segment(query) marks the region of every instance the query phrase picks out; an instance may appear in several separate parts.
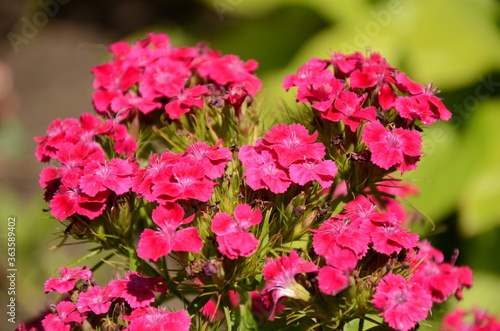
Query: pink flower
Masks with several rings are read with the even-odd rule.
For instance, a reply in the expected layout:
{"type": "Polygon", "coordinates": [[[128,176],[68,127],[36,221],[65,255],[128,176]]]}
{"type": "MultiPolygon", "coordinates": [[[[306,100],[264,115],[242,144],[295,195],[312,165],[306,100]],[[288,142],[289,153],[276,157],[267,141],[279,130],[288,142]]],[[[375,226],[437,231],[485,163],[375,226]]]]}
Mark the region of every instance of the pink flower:
{"type": "Polygon", "coordinates": [[[463,287],[470,288],[473,282],[472,272],[471,269],[465,266],[457,267],[449,263],[445,263],[443,253],[431,246],[429,242],[425,241],[418,243],[419,250],[413,254],[409,254],[407,258],[410,265],[414,270],[410,280],[420,283],[431,294],[433,302],[442,302],[447,299],[450,295],[454,294],[461,300],[461,292],[463,287]]]}
{"type": "Polygon", "coordinates": [[[135,174],[132,180],[132,188],[140,197],[144,197],[149,201],[155,201],[152,189],[154,183],[158,182],[167,178],[167,180],[169,171],[165,169],[171,168],[173,164],[177,162],[183,155],[181,154],[175,154],[167,151],[160,155],[156,154],[153,154],[149,157],[146,169],[139,169],[135,174]]]}
{"type": "Polygon", "coordinates": [[[142,276],[136,272],[131,271],[125,276],[125,280],[115,280],[107,285],[112,288],[115,293],[119,293],[119,296],[125,299],[131,308],[146,307],[155,300],[155,296],[153,292],[159,292],[166,293],[167,289],[166,284],[163,283],[163,277],[147,278],[142,276]]]}
{"type": "Polygon", "coordinates": [[[328,111],[322,114],[322,117],[334,121],[338,121],[342,120],[350,129],[351,131],[355,132],[362,121],[374,121],[376,118],[376,112],[375,107],[371,106],[365,108],[361,108],[366,98],[367,94],[364,94],[358,97],[358,94],[350,91],[341,91],[335,100],[334,107],[328,111]]]}
{"type": "Polygon", "coordinates": [[[232,160],[232,154],[228,148],[224,147],[220,147],[222,140],[219,140],[215,146],[210,146],[203,142],[194,143],[187,148],[185,156],[186,159],[192,159],[204,165],[206,176],[211,179],[215,179],[221,177],[224,173],[227,163],[232,160]]]}
{"type": "Polygon", "coordinates": [[[165,110],[171,119],[177,119],[183,114],[188,112],[195,107],[199,108],[203,108],[204,102],[202,97],[208,95],[210,92],[208,88],[204,85],[198,85],[189,87],[170,100],[165,106],[165,110]]]}
{"type": "Polygon", "coordinates": [[[346,87],[346,84],[345,84],[335,77],[331,70],[322,70],[307,78],[307,80],[302,81],[297,92],[297,101],[311,103],[311,107],[323,113],[329,110],[332,106],[340,91],[346,87]]]}
{"type": "Polygon", "coordinates": [[[183,310],[175,312],[169,312],[149,306],[147,307],[134,309],[130,315],[123,318],[131,322],[130,323],[125,330],[130,331],[140,331],[144,330],[153,331],[162,331],[166,330],[171,331],[189,331],[191,324],[191,320],[187,311],[183,310]]]}
{"type": "Polygon", "coordinates": [[[253,211],[248,204],[237,205],[234,211],[235,220],[229,214],[221,213],[215,215],[211,227],[212,231],[217,235],[218,250],[230,259],[235,259],[241,256],[245,256],[247,257],[253,254],[260,242],[255,237],[252,233],[246,231],[252,226],[258,224],[262,221],[262,216],[261,211],[257,209],[253,211]]]}
{"type": "Polygon", "coordinates": [[[387,130],[378,120],[365,125],[362,131],[362,140],[370,149],[372,153],[371,160],[373,163],[384,169],[388,170],[393,166],[403,173],[408,170],[412,170],[416,168],[416,163],[420,160],[422,139],[420,135],[417,131],[395,128],[391,130],[387,130]]]}
{"type": "Polygon", "coordinates": [[[102,214],[106,206],[105,203],[109,195],[109,191],[101,192],[92,197],[87,195],[82,192],[78,184],[80,177],[80,173],[73,172],[71,177],[66,177],[65,179],[66,185],[60,185],[50,201],[49,206],[54,217],[64,220],[76,213],[87,217],[93,219],[102,214]]]}
{"type": "Polygon", "coordinates": [[[155,61],[145,68],[143,77],[138,89],[142,96],[150,100],[164,96],[170,98],[177,96],[183,89],[190,76],[190,72],[189,69],[183,61],[179,61],[166,57],[162,57],[155,61]]]}
{"type": "Polygon", "coordinates": [[[346,272],[334,267],[326,265],[319,270],[318,277],[318,286],[321,291],[326,294],[335,296],[336,295],[345,289],[350,286],[350,281],[349,276],[346,272]]]}
{"type": "Polygon", "coordinates": [[[428,125],[433,123],[438,120],[449,120],[452,116],[451,112],[446,107],[439,98],[434,95],[439,91],[433,90],[431,85],[425,87],[416,83],[410,79],[403,73],[398,73],[396,77],[396,84],[399,90],[404,93],[408,93],[412,95],[420,105],[426,109],[425,116],[420,116],[423,124],[428,125]]]}
{"type": "Polygon", "coordinates": [[[281,124],[272,127],[269,132],[264,134],[264,144],[275,151],[278,156],[278,161],[281,166],[286,167],[296,161],[300,161],[305,159],[320,160],[325,156],[325,146],[321,143],[316,143],[317,135],[317,131],[310,136],[305,126],[298,124],[293,124],[289,125],[281,124]]]}
{"type": "Polygon", "coordinates": [[[47,293],[52,291],[56,291],[63,294],[73,290],[78,280],[88,280],[92,278],[92,271],[85,266],[81,267],[69,268],[66,266],[60,268],[60,278],[51,278],[45,282],[44,287],[45,292],[47,293]]]}
{"type": "Polygon", "coordinates": [[[235,84],[245,83],[248,94],[254,97],[261,86],[260,80],[252,73],[257,69],[258,63],[254,60],[250,60],[244,63],[237,55],[226,55],[219,58],[214,58],[208,59],[197,68],[201,76],[205,78],[208,77],[220,85],[235,84]]]}
{"type": "Polygon", "coordinates": [[[488,312],[482,309],[474,308],[466,311],[461,308],[457,308],[445,316],[441,327],[441,331],[500,331],[500,320],[493,315],[488,314],[488,312]]]}
{"type": "Polygon", "coordinates": [[[283,88],[288,91],[291,87],[296,86],[307,86],[309,82],[310,78],[316,75],[326,69],[328,62],[325,60],[314,57],[299,68],[297,74],[287,76],[283,82],[283,88]]]}
{"type": "Polygon", "coordinates": [[[415,247],[419,238],[418,234],[411,233],[407,233],[411,230],[401,228],[401,221],[397,219],[396,215],[392,213],[384,213],[371,216],[371,221],[365,221],[360,226],[361,231],[370,235],[373,246],[376,251],[383,254],[390,255],[393,253],[399,253],[402,249],[407,248],[407,249],[415,247]]]}
{"type": "Polygon", "coordinates": [[[86,194],[93,197],[100,193],[109,189],[119,195],[123,194],[129,191],[132,185],[132,176],[138,165],[127,160],[114,158],[107,162],[102,162],[94,161],[90,162],[84,167],[82,176],[79,182],[81,190],[86,194]]]}
{"type": "Polygon", "coordinates": [[[290,165],[289,167],[290,179],[294,182],[300,185],[304,185],[309,182],[315,180],[319,182],[322,188],[327,188],[331,186],[334,178],[338,170],[335,163],[331,160],[326,160],[322,161],[306,161],[290,165]]]}
{"type": "Polygon", "coordinates": [[[358,223],[346,221],[335,218],[331,218],[323,223],[318,230],[310,230],[314,233],[313,240],[314,251],[319,255],[324,256],[328,264],[348,273],[353,271],[358,261],[365,255],[368,250],[368,246],[370,242],[370,237],[366,234],[360,231],[358,223]]]}
{"type": "Polygon", "coordinates": [[[46,315],[42,322],[44,330],[59,331],[69,331],[72,327],[72,323],[82,323],[85,317],[77,311],[75,304],[70,301],[61,301],[54,308],[56,313],[51,313],[46,315]]]}
{"type": "Polygon", "coordinates": [[[307,301],[310,299],[310,293],[301,285],[297,282],[295,277],[297,274],[311,272],[317,272],[318,268],[314,263],[306,261],[299,257],[295,250],[290,250],[290,256],[284,255],[278,259],[268,258],[267,263],[263,269],[264,280],[267,282],[263,292],[268,301],[272,303],[273,307],[269,320],[274,320],[278,300],[283,297],[287,297],[307,301]]]}
{"type": "Polygon", "coordinates": [[[437,120],[433,118],[433,114],[427,103],[423,103],[416,97],[409,97],[401,96],[396,99],[394,105],[400,116],[404,118],[408,119],[412,121],[419,120],[425,125],[431,124],[437,120]]]}
{"type": "Polygon", "coordinates": [[[199,235],[196,227],[189,227],[178,230],[178,226],[189,223],[193,220],[194,215],[184,219],[184,211],[181,206],[175,203],[171,203],[166,205],[160,205],[153,210],[152,216],[153,220],[159,227],[157,230],[145,229],[140,236],[137,253],[140,258],[156,261],[161,257],[166,255],[173,251],[183,251],[199,253],[203,245],[203,243],[199,235]]]}
{"type": "Polygon", "coordinates": [[[93,286],[85,292],[81,292],[79,295],[76,307],[80,313],[91,311],[98,315],[107,313],[111,305],[113,300],[118,297],[118,292],[112,287],[106,286],[102,288],[98,286],[93,286]]]}
{"type": "Polygon", "coordinates": [[[247,145],[243,145],[240,149],[238,156],[240,160],[246,169],[244,176],[248,185],[254,190],[267,188],[274,193],[282,193],[286,191],[290,185],[290,179],[284,168],[277,162],[277,157],[268,150],[247,145]]]}
{"type": "Polygon", "coordinates": [[[369,58],[365,59],[361,57],[358,65],[359,68],[350,73],[350,86],[354,89],[363,89],[372,88],[379,85],[395,82],[394,76],[396,72],[396,69],[390,66],[384,58],[379,53],[373,53],[369,58]]]}
{"type": "Polygon", "coordinates": [[[432,302],[430,294],[419,284],[414,282],[405,280],[401,275],[389,273],[380,281],[373,296],[372,300],[374,308],[382,311],[381,315],[389,326],[400,331],[407,331],[413,328],[418,321],[424,320],[427,316],[432,306],[432,302]]]}
{"type": "MultiPolygon", "coordinates": [[[[46,131],[47,135],[42,137],[35,137],[34,140],[40,144],[36,148],[36,152],[35,154],[39,161],[43,162],[47,162],[51,159],[55,159],[58,150],[58,146],[63,142],[68,142],[66,138],[70,129],[78,125],[78,120],[71,118],[65,120],[57,119],[50,123],[46,131]]],[[[76,140],[70,142],[76,143],[76,140]]]]}
{"type": "Polygon", "coordinates": [[[111,110],[115,113],[120,114],[119,118],[125,118],[128,113],[132,110],[137,109],[143,114],[147,114],[151,112],[156,109],[159,109],[163,106],[160,102],[148,99],[141,96],[130,93],[128,93],[121,96],[117,96],[112,99],[111,104],[111,110]]]}
{"type": "Polygon", "coordinates": [[[209,179],[206,175],[206,169],[202,162],[193,162],[190,160],[182,158],[171,167],[167,167],[164,171],[164,180],[158,182],[153,185],[152,193],[155,200],[160,203],[173,202],[177,200],[181,200],[194,199],[205,202],[209,200],[213,192],[213,188],[216,184],[209,179]]]}

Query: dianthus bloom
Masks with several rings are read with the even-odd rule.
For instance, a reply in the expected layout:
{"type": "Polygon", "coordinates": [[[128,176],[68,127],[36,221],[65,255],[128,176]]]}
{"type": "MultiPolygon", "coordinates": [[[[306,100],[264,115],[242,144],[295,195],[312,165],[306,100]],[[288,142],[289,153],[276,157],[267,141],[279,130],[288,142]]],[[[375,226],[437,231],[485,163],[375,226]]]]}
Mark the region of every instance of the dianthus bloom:
{"type": "Polygon", "coordinates": [[[274,193],[284,193],[292,183],[303,185],[312,181],[318,181],[323,188],[330,187],[338,170],[334,162],[330,160],[323,160],[325,153],[325,146],[321,143],[316,142],[318,133],[309,134],[306,128],[300,124],[289,125],[281,124],[271,128],[264,139],[259,139],[254,146],[245,145],[241,147],[238,156],[241,162],[246,168],[244,175],[249,186],[255,190],[267,188],[274,193]]]}
{"type": "Polygon", "coordinates": [[[161,257],[166,255],[173,251],[185,251],[197,253],[201,250],[203,243],[199,235],[196,227],[189,227],[178,230],[179,226],[189,223],[193,220],[194,215],[184,219],[184,211],[180,205],[176,203],[170,203],[166,205],[161,205],[154,209],[152,215],[153,220],[158,227],[157,230],[145,229],[141,235],[138,245],[137,253],[140,258],[156,261],[161,257]]]}
{"type": "Polygon", "coordinates": [[[417,322],[423,320],[427,317],[432,306],[431,296],[420,284],[408,281],[401,275],[389,273],[380,281],[373,296],[372,302],[375,308],[382,311],[381,315],[390,327],[402,331],[407,331],[415,327],[417,322]]]}
{"type": "Polygon", "coordinates": [[[277,259],[268,258],[267,264],[264,266],[263,271],[264,280],[267,282],[263,292],[268,302],[272,303],[273,307],[269,320],[274,320],[276,310],[279,299],[283,297],[287,297],[307,301],[310,299],[310,293],[300,284],[296,280],[296,275],[302,273],[317,272],[318,268],[314,263],[306,261],[299,257],[295,250],[291,250],[289,256],[284,255],[277,259]]]}
{"type": "Polygon", "coordinates": [[[416,163],[420,160],[422,140],[421,136],[417,131],[400,128],[394,128],[391,130],[386,129],[378,120],[365,125],[362,131],[362,140],[371,149],[371,161],[380,167],[387,170],[394,166],[403,173],[409,170],[413,170],[417,167],[416,163]]]}
{"type": "Polygon", "coordinates": [[[140,331],[144,330],[153,331],[162,331],[166,330],[173,331],[188,331],[191,325],[191,320],[187,311],[169,312],[149,306],[147,307],[135,309],[129,316],[125,316],[124,319],[131,322],[130,323],[125,330],[130,331],[140,331]]]}
{"type": "Polygon", "coordinates": [[[153,292],[159,292],[166,293],[167,289],[166,284],[163,283],[163,277],[150,278],[144,277],[139,274],[139,273],[131,271],[126,275],[124,280],[116,280],[108,284],[108,286],[113,287],[118,292],[120,297],[124,298],[132,308],[144,307],[147,306],[155,300],[155,296],[153,292]]]}
{"type": "Polygon", "coordinates": [[[230,259],[235,259],[241,256],[247,257],[253,254],[260,242],[255,237],[253,234],[246,231],[252,226],[258,224],[262,221],[262,214],[259,209],[252,211],[251,206],[247,204],[237,205],[234,211],[235,220],[228,213],[220,213],[214,216],[211,228],[217,236],[216,240],[217,240],[219,251],[230,259]]]}
{"type": "Polygon", "coordinates": [[[62,301],[55,306],[54,307],[54,313],[47,314],[43,320],[42,319],[42,324],[45,330],[69,331],[72,327],[72,322],[80,323],[84,321],[84,316],[76,310],[75,304],[70,301],[62,301]]]}
{"type": "Polygon", "coordinates": [[[445,316],[441,329],[443,331],[500,331],[500,321],[494,316],[487,313],[486,311],[476,308],[466,311],[460,308],[459,307],[445,316]]]}
{"type": "Polygon", "coordinates": [[[114,299],[116,299],[119,295],[119,291],[116,287],[112,286],[98,287],[100,286],[93,286],[85,292],[81,292],[79,295],[77,304],[76,306],[79,312],[84,312],[91,311],[97,314],[103,314],[107,313],[114,299]]]}
{"type": "Polygon", "coordinates": [[[78,280],[88,280],[92,278],[92,271],[84,266],[80,267],[70,268],[65,266],[60,269],[60,278],[51,278],[45,282],[44,286],[45,292],[56,291],[63,294],[73,290],[78,280]]]}

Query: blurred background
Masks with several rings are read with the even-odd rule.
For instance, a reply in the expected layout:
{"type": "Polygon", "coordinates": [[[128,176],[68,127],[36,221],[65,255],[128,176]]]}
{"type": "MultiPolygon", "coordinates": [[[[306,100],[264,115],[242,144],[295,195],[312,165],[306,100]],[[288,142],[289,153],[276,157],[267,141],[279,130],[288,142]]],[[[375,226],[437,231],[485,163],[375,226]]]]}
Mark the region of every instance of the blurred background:
{"type": "MultiPolygon", "coordinates": [[[[457,265],[468,265],[474,270],[475,286],[464,294],[463,307],[481,306],[500,317],[500,132],[500,3],[493,0],[363,0],[337,1],[309,0],[42,0],[33,1],[0,0],[0,182],[1,247],[0,280],[2,300],[0,328],[7,331],[13,325],[6,322],[6,237],[8,217],[16,217],[17,258],[16,321],[20,323],[46,309],[53,299],[43,293],[43,284],[49,277],[56,277],[58,268],[82,256],[89,247],[81,245],[55,250],[64,227],[41,210],[46,207],[37,178],[43,166],[34,157],[34,136],[43,136],[49,123],[56,118],[79,117],[82,112],[92,112],[92,66],[108,61],[106,47],[114,41],[142,39],[148,31],[167,33],[175,46],[193,46],[204,39],[210,47],[248,59],[256,59],[260,64],[257,74],[263,81],[262,95],[267,110],[283,109],[283,104],[293,102],[295,92],[285,93],[281,87],[281,80],[313,56],[327,58],[331,52],[375,51],[380,53],[393,65],[421,84],[433,83],[441,92],[440,96],[455,116],[449,122],[436,124],[425,131],[424,156],[418,169],[404,177],[420,188],[420,195],[411,199],[410,203],[433,220],[436,228],[427,238],[449,258],[456,247],[460,250],[457,265]]],[[[447,309],[458,303],[450,298],[447,309]]]]}

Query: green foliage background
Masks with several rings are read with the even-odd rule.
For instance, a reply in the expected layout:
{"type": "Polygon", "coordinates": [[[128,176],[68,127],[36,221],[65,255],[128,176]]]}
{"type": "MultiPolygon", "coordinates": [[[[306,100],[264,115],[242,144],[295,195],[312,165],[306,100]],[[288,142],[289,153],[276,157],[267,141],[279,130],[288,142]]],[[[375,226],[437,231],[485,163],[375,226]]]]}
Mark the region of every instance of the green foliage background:
{"type": "MultiPolygon", "coordinates": [[[[286,75],[295,73],[298,67],[313,56],[327,58],[331,52],[378,51],[393,65],[421,84],[432,83],[442,91],[440,95],[455,117],[450,122],[437,124],[425,131],[424,150],[426,154],[418,169],[404,177],[419,187],[421,193],[409,202],[435,222],[435,230],[428,234],[429,240],[449,257],[455,248],[461,250],[457,264],[470,266],[474,272],[475,283],[473,289],[465,292],[461,307],[481,306],[500,317],[500,257],[500,129],[500,6],[498,1],[490,0],[208,0],[183,1],[150,1],[154,9],[156,3],[182,11],[178,18],[176,12],[164,12],[162,18],[144,24],[133,31],[121,30],[108,35],[109,43],[117,40],[142,38],[147,31],[167,32],[176,46],[193,45],[204,39],[213,49],[238,55],[243,59],[254,58],[261,64],[257,73],[264,83],[261,95],[268,125],[278,122],[286,104],[293,104],[294,92],[284,93],[280,83],[286,75]]],[[[31,184],[34,192],[28,200],[6,185],[0,188],[0,209],[3,221],[10,216],[17,216],[18,274],[18,322],[36,314],[53,298],[47,299],[43,292],[43,281],[56,275],[57,268],[83,255],[87,247],[77,246],[48,250],[59,242],[53,235],[65,230],[43,212],[42,194],[35,179],[31,184]]],[[[30,162],[35,163],[34,144],[23,129],[23,122],[15,122],[0,125],[2,157],[13,160],[21,156],[12,145],[33,156],[30,162]]],[[[61,20],[71,18],[71,6],[77,7],[84,2],[75,0],[58,13],[61,20]]],[[[37,2],[31,1],[23,8],[25,15],[37,10],[37,2]]],[[[5,241],[6,226],[0,229],[2,245],[5,241]]],[[[0,261],[1,276],[5,268],[5,253],[0,261]]],[[[91,2],[93,10],[100,11],[102,4],[91,2]]],[[[102,276],[105,280],[114,274],[109,269],[102,276]]],[[[4,294],[6,280],[3,275],[0,282],[4,294]]],[[[106,55],[103,48],[98,50],[104,62],[106,55]]],[[[112,13],[114,1],[105,2],[112,13]]],[[[452,298],[446,310],[458,303],[452,298]]],[[[1,324],[5,322],[2,307],[1,324]]],[[[89,102],[87,111],[93,111],[89,102]]]]}

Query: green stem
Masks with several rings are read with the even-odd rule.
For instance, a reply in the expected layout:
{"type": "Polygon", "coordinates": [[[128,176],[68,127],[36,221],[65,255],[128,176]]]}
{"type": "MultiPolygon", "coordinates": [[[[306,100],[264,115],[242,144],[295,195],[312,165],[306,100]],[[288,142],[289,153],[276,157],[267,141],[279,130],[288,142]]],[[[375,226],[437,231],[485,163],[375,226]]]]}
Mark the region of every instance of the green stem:
{"type": "Polygon", "coordinates": [[[364,318],[360,318],[359,324],[358,327],[358,331],[363,331],[364,327],[364,318]]]}

